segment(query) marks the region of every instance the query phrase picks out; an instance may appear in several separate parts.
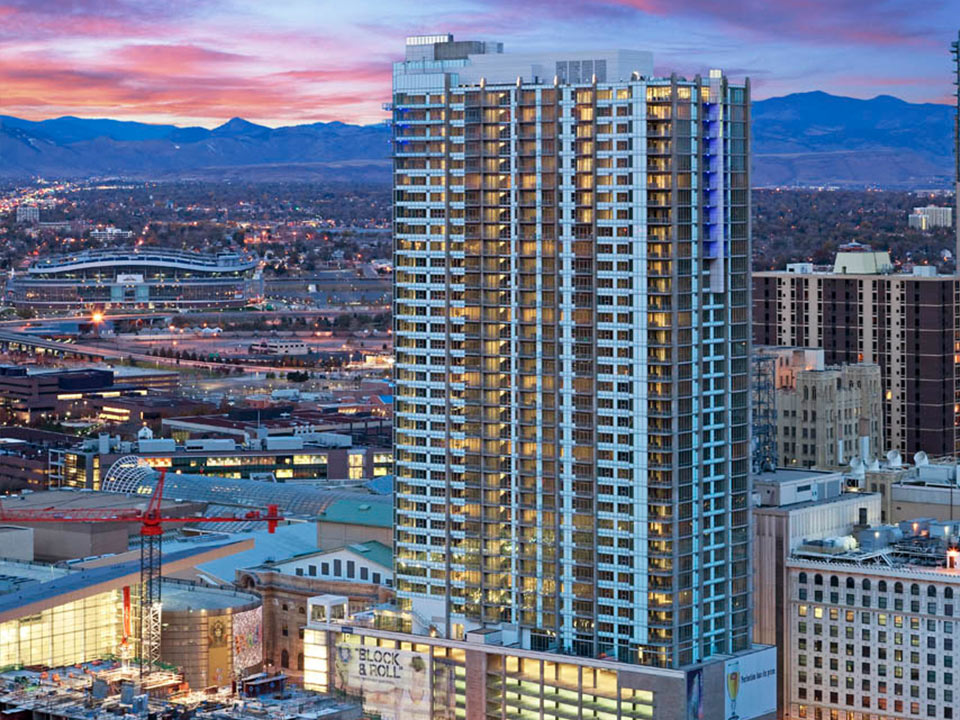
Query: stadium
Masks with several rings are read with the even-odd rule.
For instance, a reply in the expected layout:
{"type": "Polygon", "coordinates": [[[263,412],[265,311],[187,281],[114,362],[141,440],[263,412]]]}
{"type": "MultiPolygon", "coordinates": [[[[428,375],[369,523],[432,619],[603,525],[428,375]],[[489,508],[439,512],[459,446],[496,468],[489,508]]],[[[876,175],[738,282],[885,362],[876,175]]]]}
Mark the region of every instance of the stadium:
{"type": "Polygon", "coordinates": [[[262,278],[259,271],[259,258],[253,253],[221,253],[210,255],[180,251],[151,249],[147,250],[100,250],[53,256],[36,260],[24,271],[13,276],[7,286],[7,298],[14,306],[38,310],[134,308],[139,309],[185,309],[239,307],[262,298],[262,278]]]}

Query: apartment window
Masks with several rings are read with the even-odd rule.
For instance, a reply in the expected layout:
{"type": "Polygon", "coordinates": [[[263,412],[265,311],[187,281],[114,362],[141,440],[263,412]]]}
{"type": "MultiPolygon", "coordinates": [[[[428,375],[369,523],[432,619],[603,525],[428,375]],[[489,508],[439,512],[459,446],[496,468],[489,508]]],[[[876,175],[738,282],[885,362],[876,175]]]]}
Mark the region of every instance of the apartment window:
{"type": "Polygon", "coordinates": [[[309,574],[311,576],[316,576],[317,574],[317,566],[312,564],[308,566],[309,574]]]}
{"type": "Polygon", "coordinates": [[[336,558],[333,563],[333,572],[334,576],[338,577],[342,577],[342,561],[336,558]]]}
{"type": "Polygon", "coordinates": [[[325,576],[329,576],[330,572],[329,562],[321,562],[321,575],[325,576]]]}
{"type": "Polygon", "coordinates": [[[347,577],[351,579],[355,578],[355,562],[349,559],[346,564],[347,568],[347,577]]]}

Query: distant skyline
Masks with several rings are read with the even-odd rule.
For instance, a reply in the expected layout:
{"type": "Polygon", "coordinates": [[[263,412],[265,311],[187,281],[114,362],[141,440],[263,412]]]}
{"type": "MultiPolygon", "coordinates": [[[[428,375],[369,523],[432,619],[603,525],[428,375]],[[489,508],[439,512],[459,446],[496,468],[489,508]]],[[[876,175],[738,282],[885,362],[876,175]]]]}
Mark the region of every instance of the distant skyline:
{"type": "Polygon", "coordinates": [[[949,45],[960,27],[957,0],[799,0],[551,0],[333,1],[329,0],[169,0],[160,4],[137,0],[0,0],[0,113],[36,120],[71,115],[214,127],[237,115],[270,126],[337,120],[369,124],[385,117],[380,104],[390,98],[391,61],[400,59],[406,35],[452,31],[459,39],[500,40],[508,52],[526,49],[618,47],[653,50],[658,71],[691,75],[717,66],[734,78],[750,76],[757,99],[816,89],[863,99],[886,93],[913,102],[952,102],[949,45]]]}

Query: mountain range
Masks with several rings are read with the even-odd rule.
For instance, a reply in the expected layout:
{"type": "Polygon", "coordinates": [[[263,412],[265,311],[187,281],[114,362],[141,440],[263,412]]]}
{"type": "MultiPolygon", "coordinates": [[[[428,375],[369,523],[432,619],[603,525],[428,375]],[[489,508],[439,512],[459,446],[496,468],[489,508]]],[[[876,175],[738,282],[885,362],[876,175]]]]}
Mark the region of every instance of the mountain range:
{"type": "MultiPolygon", "coordinates": [[[[334,122],[271,128],[235,118],[214,129],[67,117],[34,122],[0,114],[0,178],[55,177],[67,178],[124,177],[135,179],[216,179],[389,181],[390,128],[384,124],[363,126],[334,122]]],[[[953,167],[953,107],[939,104],[912,104],[887,95],[865,100],[808,92],[757,101],[752,105],[753,181],[754,186],[835,185],[848,187],[925,188],[949,185],[953,167]]]]}

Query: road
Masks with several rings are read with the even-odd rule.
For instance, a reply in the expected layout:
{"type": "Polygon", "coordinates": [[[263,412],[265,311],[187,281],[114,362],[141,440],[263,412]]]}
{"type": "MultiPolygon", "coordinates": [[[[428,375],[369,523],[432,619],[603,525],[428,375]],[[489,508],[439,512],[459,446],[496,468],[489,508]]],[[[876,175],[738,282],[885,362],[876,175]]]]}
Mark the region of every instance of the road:
{"type": "Polygon", "coordinates": [[[22,345],[73,354],[117,360],[132,359],[138,362],[168,366],[175,369],[181,367],[198,368],[212,370],[229,370],[234,371],[238,368],[247,373],[266,372],[286,373],[300,368],[284,366],[237,364],[208,361],[167,358],[100,345],[68,343],[41,338],[0,329],[0,342],[14,342],[22,345]]]}
{"type": "MultiPolygon", "coordinates": [[[[352,308],[313,309],[297,310],[231,311],[192,311],[188,313],[167,312],[139,313],[122,312],[105,314],[104,321],[141,319],[150,320],[188,316],[201,321],[215,319],[235,320],[261,316],[280,317],[326,317],[333,318],[346,314],[362,314],[390,312],[391,308],[387,305],[377,305],[352,308]]],[[[83,315],[40,317],[26,321],[19,318],[0,321],[0,327],[26,327],[28,322],[31,325],[60,322],[91,322],[90,314],[83,315]]]]}

